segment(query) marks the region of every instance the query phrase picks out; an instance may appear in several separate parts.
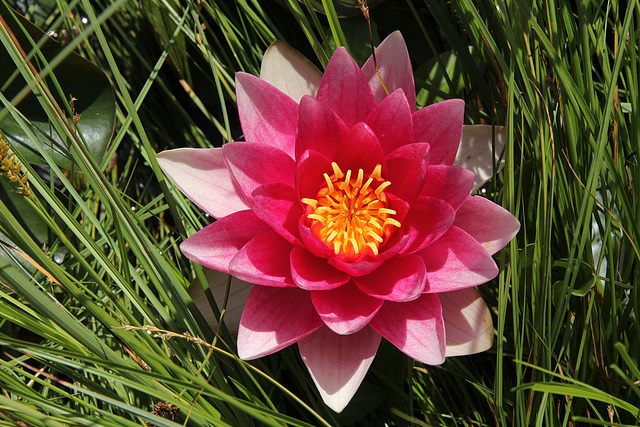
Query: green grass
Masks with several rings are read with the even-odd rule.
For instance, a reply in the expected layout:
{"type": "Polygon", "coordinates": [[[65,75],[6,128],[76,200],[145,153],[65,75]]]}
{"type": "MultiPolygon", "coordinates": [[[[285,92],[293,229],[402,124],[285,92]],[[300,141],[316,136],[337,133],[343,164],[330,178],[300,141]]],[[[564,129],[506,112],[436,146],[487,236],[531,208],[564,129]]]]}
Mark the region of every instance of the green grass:
{"type": "MultiPolygon", "coordinates": [[[[481,192],[514,213],[523,225],[517,237],[496,256],[502,273],[480,289],[492,310],[497,334],[492,350],[478,355],[448,359],[442,366],[430,367],[411,362],[390,345],[384,344],[353,403],[338,416],[324,406],[294,347],[249,364],[236,358],[234,340],[224,327],[214,333],[194,307],[186,289],[193,280],[208,288],[203,271],[180,254],[178,243],[211,221],[165,179],[154,159],[157,152],[176,147],[213,147],[241,137],[234,96],[234,73],[241,70],[258,75],[262,53],[275,38],[283,39],[323,68],[336,45],[345,45],[358,61],[370,53],[368,29],[364,17],[338,18],[334,3],[306,0],[164,1],[39,1],[25,15],[45,31],[55,32],[64,47],[53,60],[29,45],[16,44],[13,14],[1,13],[0,42],[7,54],[1,55],[0,124],[9,119],[31,143],[46,169],[29,164],[20,150],[13,150],[29,180],[28,192],[0,175],[0,426],[98,425],[102,426],[253,425],[470,425],[633,425],[640,422],[640,347],[638,273],[640,225],[640,132],[639,73],[640,1],[491,1],[387,0],[371,10],[374,44],[396,29],[403,31],[415,69],[419,103],[459,96],[467,102],[466,124],[492,123],[507,126],[506,166],[481,192]],[[73,50],[104,69],[114,94],[116,127],[103,159],[94,157],[74,127],[68,93],[53,65],[64,60],[73,50]],[[6,90],[13,83],[26,87],[39,96],[27,107],[6,90]],[[159,401],[177,405],[179,413],[174,421],[151,412],[159,401]],[[74,163],[71,171],[61,168],[52,156],[57,132],[63,154],[74,163]],[[595,257],[590,244],[598,238],[602,251],[595,257]],[[48,126],[33,127],[36,112],[48,126]]],[[[74,93],[80,113],[86,100],[74,93]]]]}

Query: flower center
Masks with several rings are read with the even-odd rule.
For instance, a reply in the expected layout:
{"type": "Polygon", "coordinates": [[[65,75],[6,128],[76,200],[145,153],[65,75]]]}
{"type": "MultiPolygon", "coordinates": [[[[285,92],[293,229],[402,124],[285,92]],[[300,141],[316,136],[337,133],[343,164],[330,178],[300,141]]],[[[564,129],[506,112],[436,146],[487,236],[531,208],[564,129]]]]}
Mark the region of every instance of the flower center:
{"type": "Polygon", "coordinates": [[[334,253],[347,261],[355,260],[363,253],[378,254],[380,246],[385,242],[395,228],[402,225],[393,217],[397,212],[389,208],[385,190],[391,183],[381,178],[382,167],[379,163],[371,173],[365,175],[362,169],[358,169],[357,176],[353,178],[351,169],[344,174],[337,164],[332,162],[333,175],[323,174],[325,183],[318,192],[316,199],[303,198],[302,202],[306,205],[306,215],[311,232],[326,245],[334,250],[334,253]]]}

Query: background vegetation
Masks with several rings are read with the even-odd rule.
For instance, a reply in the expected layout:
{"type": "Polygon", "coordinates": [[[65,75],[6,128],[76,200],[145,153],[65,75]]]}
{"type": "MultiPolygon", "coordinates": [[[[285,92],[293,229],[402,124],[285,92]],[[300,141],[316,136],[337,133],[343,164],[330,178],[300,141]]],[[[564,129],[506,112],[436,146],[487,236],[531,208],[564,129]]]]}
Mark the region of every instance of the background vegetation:
{"type": "Polygon", "coordinates": [[[479,355],[448,359],[442,366],[430,367],[409,361],[391,345],[383,345],[357,396],[341,415],[325,408],[294,347],[250,364],[236,359],[234,340],[225,327],[214,333],[195,308],[186,290],[191,281],[208,289],[202,270],[180,254],[178,243],[211,221],[165,180],[154,159],[155,152],[174,147],[213,147],[241,137],[235,105],[233,73],[240,70],[258,74],[262,53],[274,39],[283,39],[323,68],[335,47],[343,44],[361,64],[371,52],[367,21],[349,0],[114,0],[3,0],[0,6],[0,168],[0,426],[119,426],[382,425],[633,425],[639,422],[640,405],[639,252],[640,123],[639,84],[640,2],[595,0],[405,0],[377,1],[370,11],[374,45],[398,28],[407,42],[415,71],[419,107],[455,96],[466,100],[466,124],[494,123],[507,126],[506,167],[481,192],[514,213],[523,225],[518,237],[499,254],[500,277],[480,288],[492,309],[497,334],[492,350],[479,355]],[[57,46],[13,12],[9,4],[58,42],[57,46]]]}

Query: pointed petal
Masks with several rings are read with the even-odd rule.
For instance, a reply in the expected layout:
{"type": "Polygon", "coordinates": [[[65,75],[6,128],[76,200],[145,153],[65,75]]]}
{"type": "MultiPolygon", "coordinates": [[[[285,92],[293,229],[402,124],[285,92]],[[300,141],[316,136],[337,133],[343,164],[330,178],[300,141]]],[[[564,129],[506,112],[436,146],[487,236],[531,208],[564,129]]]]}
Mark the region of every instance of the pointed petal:
{"type": "Polygon", "coordinates": [[[286,94],[296,102],[300,102],[300,99],[305,95],[309,95],[315,97],[323,74],[304,56],[284,42],[276,40],[271,45],[264,54],[261,66],[260,78],[274,86],[286,94]]]}
{"type": "Polygon", "coordinates": [[[332,159],[340,143],[349,130],[339,116],[332,110],[324,104],[311,97],[305,96],[301,101],[299,110],[295,151],[298,159],[308,149],[316,151],[332,159]]]}
{"type": "Polygon", "coordinates": [[[433,294],[424,294],[419,298],[410,302],[396,303],[387,301],[371,321],[369,325],[405,354],[425,364],[436,365],[443,363],[445,355],[445,333],[440,302],[438,296],[433,294]]]}
{"type": "Polygon", "coordinates": [[[292,250],[290,260],[292,277],[294,281],[301,289],[310,290],[329,290],[344,285],[352,278],[347,274],[336,269],[328,264],[326,259],[317,257],[304,248],[296,247],[292,250]]]}
{"type": "Polygon", "coordinates": [[[494,175],[494,164],[496,174],[504,165],[504,159],[499,162],[500,157],[505,145],[506,137],[505,127],[486,125],[473,125],[471,126],[464,126],[459,149],[455,159],[454,165],[473,171],[476,175],[473,188],[473,192],[480,187],[494,175]]]}
{"type": "Polygon", "coordinates": [[[282,151],[261,144],[245,142],[231,142],[224,145],[223,152],[226,163],[233,176],[235,182],[243,192],[246,198],[250,198],[252,192],[259,186],[267,183],[280,182],[294,187],[295,163],[292,158],[287,155],[282,151]]]}
{"type": "Polygon", "coordinates": [[[220,219],[189,237],[180,246],[181,251],[191,260],[206,267],[224,272],[229,274],[229,265],[231,261],[241,248],[255,236],[272,229],[261,220],[250,210],[245,210],[234,213],[220,219]]]}
{"type": "Polygon", "coordinates": [[[273,231],[267,231],[254,237],[238,251],[229,264],[230,273],[242,280],[259,285],[279,287],[295,287],[291,277],[289,265],[289,257],[293,246],[273,231]]]}
{"type": "Polygon", "coordinates": [[[238,72],[236,76],[236,87],[237,103],[239,116],[246,141],[273,147],[283,151],[293,158],[294,155],[294,141],[296,128],[298,104],[288,96],[265,81],[248,73],[238,72]]]}
{"type": "Polygon", "coordinates": [[[420,296],[425,288],[426,280],[426,268],[421,257],[414,255],[409,255],[402,257],[395,257],[387,261],[380,267],[369,275],[352,278],[359,289],[370,296],[390,301],[404,302],[414,300],[420,296]]]}
{"type": "MultiPolygon", "coordinates": [[[[407,99],[412,111],[415,111],[416,105],[415,83],[413,77],[413,72],[407,48],[404,40],[400,32],[396,31],[388,36],[377,48],[375,51],[378,70],[386,88],[390,94],[397,89],[402,89],[407,99]]],[[[379,104],[384,99],[387,93],[381,83],[375,69],[375,65],[371,56],[362,69],[373,91],[376,100],[379,104]]]]}
{"type": "Polygon", "coordinates": [[[369,296],[360,291],[353,283],[349,283],[340,287],[331,290],[321,291],[311,291],[311,299],[316,310],[326,325],[337,334],[343,335],[355,333],[364,327],[382,306],[383,301],[369,296]]]}
{"type": "Polygon", "coordinates": [[[325,404],[336,412],[341,412],[349,402],[359,387],[375,356],[381,340],[380,335],[370,328],[365,328],[358,332],[350,335],[338,335],[325,326],[298,342],[299,351],[325,404]]]}
{"type": "Polygon", "coordinates": [[[334,160],[342,170],[344,172],[350,169],[357,174],[358,169],[363,169],[363,173],[371,173],[377,164],[383,164],[383,174],[386,172],[384,166],[384,154],[377,138],[369,126],[361,122],[352,127],[341,143],[335,155],[334,160]]]}
{"type": "Polygon", "coordinates": [[[475,175],[470,171],[459,167],[444,165],[430,165],[425,182],[425,184],[420,193],[420,196],[430,196],[438,198],[448,203],[456,211],[467,198],[473,186],[475,175]]]}
{"type": "Polygon", "coordinates": [[[384,99],[367,117],[364,122],[368,124],[377,136],[384,152],[389,153],[406,144],[413,141],[413,124],[411,115],[412,111],[402,90],[396,90],[384,99]]]}
{"type": "MultiPolygon", "coordinates": [[[[242,313],[253,284],[241,280],[222,272],[205,268],[204,273],[206,279],[213,297],[219,310],[225,309],[223,320],[231,334],[235,335],[237,334],[242,313]],[[231,280],[227,296],[227,286],[231,280]],[[226,306],[223,304],[227,302],[226,306]]],[[[196,277],[191,283],[188,289],[188,292],[193,302],[213,330],[217,330],[218,326],[218,320],[215,316],[202,286],[199,280],[196,277]]]]}
{"type": "Polygon", "coordinates": [[[414,132],[414,142],[426,142],[431,144],[430,161],[430,165],[441,164],[450,165],[454,163],[460,142],[464,115],[464,101],[457,99],[451,99],[427,106],[419,110],[413,114],[414,132]]]}
{"type": "Polygon", "coordinates": [[[520,223],[510,212],[498,205],[480,196],[470,196],[460,208],[456,214],[454,225],[462,229],[475,239],[492,255],[496,253],[515,237],[520,228],[520,223]]]}
{"type": "Polygon", "coordinates": [[[425,291],[431,293],[448,292],[479,285],[496,277],[499,271],[494,261],[485,249],[471,236],[459,228],[452,226],[449,231],[417,254],[423,257],[427,270],[427,277],[428,285],[425,291]]]}
{"type": "Polygon", "coordinates": [[[306,150],[298,160],[295,175],[296,189],[300,199],[305,198],[309,198],[316,199],[319,190],[325,182],[323,175],[325,173],[332,174],[331,162],[327,157],[316,151],[310,150],[306,150]]]}
{"type": "Polygon", "coordinates": [[[292,244],[300,244],[300,239],[298,229],[298,222],[303,212],[295,190],[290,186],[280,183],[269,183],[261,186],[254,190],[251,196],[250,200],[254,213],[266,223],[270,225],[276,232],[286,240],[292,244]]]}
{"type": "Polygon", "coordinates": [[[442,236],[450,228],[454,221],[455,213],[452,207],[447,203],[435,197],[419,197],[412,205],[409,213],[402,223],[404,229],[408,229],[409,238],[406,244],[399,253],[402,254],[410,254],[420,250],[442,236]]]}
{"type": "Polygon", "coordinates": [[[313,254],[319,257],[327,259],[334,256],[334,252],[333,248],[330,248],[313,235],[310,229],[305,223],[305,219],[303,216],[298,223],[298,228],[303,242],[306,249],[313,254]]]}
{"type": "Polygon", "coordinates": [[[260,286],[253,286],[243,312],[238,333],[238,356],[244,360],[251,360],[274,353],[298,341],[319,329],[323,324],[312,305],[309,292],[294,288],[276,288],[260,286]]]}
{"type": "Polygon", "coordinates": [[[486,304],[475,287],[439,294],[446,333],[446,357],[479,353],[492,347],[494,329],[490,312],[486,304]]]}
{"type": "MultiPolygon", "coordinates": [[[[328,259],[328,263],[338,269],[352,276],[362,276],[370,273],[376,270],[379,266],[383,264],[384,259],[380,257],[367,257],[366,259],[355,262],[346,262],[334,256],[328,259]]],[[[333,251],[331,250],[331,255],[333,255],[333,251]]]]}
{"type": "Polygon", "coordinates": [[[174,185],[198,206],[214,218],[221,218],[233,213],[247,209],[248,205],[243,194],[236,186],[224,162],[221,148],[206,149],[181,148],[161,152],[156,157],[158,164],[174,185]]]}
{"type": "Polygon", "coordinates": [[[343,47],[339,47],[334,53],[328,64],[321,82],[316,98],[334,111],[344,122],[348,128],[364,120],[375,107],[376,103],[373,94],[365,77],[359,67],[343,47]]]}
{"type": "Polygon", "coordinates": [[[403,146],[390,153],[386,158],[387,170],[386,179],[392,183],[387,190],[401,199],[411,203],[415,200],[418,194],[425,184],[425,180],[428,175],[429,155],[430,145],[426,143],[412,143],[403,146]]]}

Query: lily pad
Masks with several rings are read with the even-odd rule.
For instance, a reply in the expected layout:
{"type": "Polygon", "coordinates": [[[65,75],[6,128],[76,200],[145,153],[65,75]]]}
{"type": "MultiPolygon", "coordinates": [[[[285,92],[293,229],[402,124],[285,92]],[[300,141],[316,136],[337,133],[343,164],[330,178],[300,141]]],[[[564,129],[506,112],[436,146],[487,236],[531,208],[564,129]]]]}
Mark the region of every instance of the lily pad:
{"type": "MultiPolygon", "coordinates": [[[[108,145],[114,133],[116,108],[114,96],[107,75],[94,64],[73,52],[62,60],[53,71],[66,100],[59,96],[50,77],[44,79],[63,111],[68,111],[64,106],[71,97],[75,98],[74,104],[78,128],[85,141],[87,148],[98,162],[102,160],[108,145]]],[[[0,109],[0,128],[12,145],[13,150],[19,152],[23,159],[31,163],[47,164],[39,153],[38,144],[50,148],[50,153],[55,163],[63,169],[71,169],[73,163],[66,149],[67,145],[51,124],[45,111],[34,94],[30,94],[18,101],[15,107],[39,130],[33,130],[40,141],[32,142],[7,111],[0,109]]],[[[47,62],[51,61],[62,51],[62,47],[37,27],[2,2],[0,6],[0,12],[8,26],[8,30],[14,36],[25,52],[30,52],[32,48],[29,36],[36,42],[43,39],[40,51],[47,62]]],[[[28,84],[16,71],[16,66],[4,46],[0,44],[0,82],[6,82],[16,74],[7,87],[2,86],[0,90],[7,99],[12,100],[28,84]]],[[[41,72],[47,66],[34,58],[31,62],[37,71],[41,72]]],[[[71,124],[73,119],[69,113],[67,119],[71,124]]]]}

